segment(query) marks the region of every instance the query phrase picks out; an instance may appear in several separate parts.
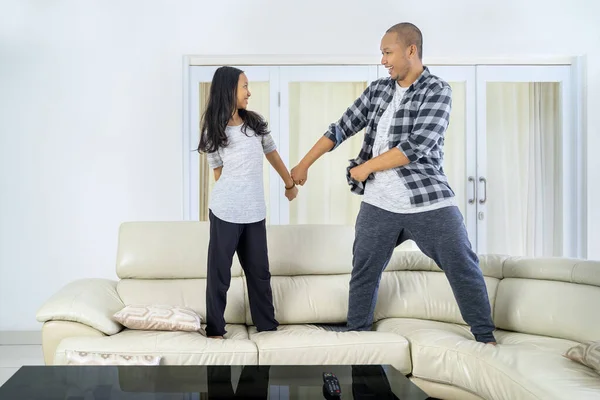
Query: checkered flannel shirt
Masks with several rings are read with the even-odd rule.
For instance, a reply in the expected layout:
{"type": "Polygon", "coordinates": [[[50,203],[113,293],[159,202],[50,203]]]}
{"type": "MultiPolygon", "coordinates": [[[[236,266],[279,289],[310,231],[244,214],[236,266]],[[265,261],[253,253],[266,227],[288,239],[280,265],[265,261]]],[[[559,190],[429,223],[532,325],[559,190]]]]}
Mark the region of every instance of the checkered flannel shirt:
{"type": "MultiPolygon", "coordinates": [[[[404,96],[400,107],[393,117],[389,134],[389,148],[398,147],[411,163],[395,169],[411,192],[411,203],[417,207],[429,205],[454,195],[443,170],[443,155],[444,135],[449,122],[451,107],[451,87],[445,82],[434,75],[426,67],[419,78],[409,87],[404,96]]],[[[350,161],[347,171],[347,179],[352,192],[360,195],[364,194],[365,182],[358,182],[350,177],[350,169],[372,158],[372,150],[377,131],[377,125],[385,110],[391,103],[395,88],[395,81],[389,77],[372,82],[356,101],[348,109],[336,123],[331,124],[325,136],[336,143],[332,150],[338,147],[341,143],[361,130],[365,129],[364,141],[358,157],[350,161]]],[[[366,180],[373,179],[373,173],[366,180]]]]}

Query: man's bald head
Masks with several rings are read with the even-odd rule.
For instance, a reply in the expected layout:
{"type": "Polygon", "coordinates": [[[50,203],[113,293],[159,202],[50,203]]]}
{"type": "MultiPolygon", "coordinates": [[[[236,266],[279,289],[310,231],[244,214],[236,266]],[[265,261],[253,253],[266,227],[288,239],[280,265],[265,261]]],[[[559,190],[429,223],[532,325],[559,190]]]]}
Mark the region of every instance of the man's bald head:
{"type": "Polygon", "coordinates": [[[397,40],[404,44],[405,48],[409,46],[414,45],[416,46],[419,59],[422,60],[422,44],[423,40],[421,31],[414,24],[406,22],[402,22],[404,23],[399,23],[389,28],[386,33],[397,33],[397,40]]]}

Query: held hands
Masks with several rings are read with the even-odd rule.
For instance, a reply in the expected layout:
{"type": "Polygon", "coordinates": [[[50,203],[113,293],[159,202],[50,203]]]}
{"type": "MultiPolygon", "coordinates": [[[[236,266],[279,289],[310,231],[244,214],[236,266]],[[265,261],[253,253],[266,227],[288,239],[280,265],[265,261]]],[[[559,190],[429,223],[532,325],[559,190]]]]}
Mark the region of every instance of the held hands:
{"type": "Polygon", "coordinates": [[[308,168],[306,168],[300,164],[299,164],[291,170],[291,177],[295,184],[302,186],[306,181],[307,180],[308,168]]]}
{"type": "MultiPolygon", "coordinates": [[[[364,163],[350,169],[350,174],[351,178],[359,182],[363,182],[366,181],[370,174],[373,172],[370,167],[368,163],[364,163]]],[[[294,183],[301,186],[307,181],[308,168],[305,167],[301,164],[299,164],[291,170],[291,177],[294,183]]]]}

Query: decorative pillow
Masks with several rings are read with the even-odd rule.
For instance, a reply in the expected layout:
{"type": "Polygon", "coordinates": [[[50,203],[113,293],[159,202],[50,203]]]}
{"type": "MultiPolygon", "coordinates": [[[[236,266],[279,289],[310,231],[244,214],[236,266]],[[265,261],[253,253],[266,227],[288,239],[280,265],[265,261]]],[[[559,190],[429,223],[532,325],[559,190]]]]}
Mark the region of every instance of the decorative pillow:
{"type": "Polygon", "coordinates": [[[98,353],[68,350],[65,352],[67,360],[67,365],[124,365],[131,366],[135,365],[148,366],[156,366],[160,364],[161,356],[122,354],[98,353]]]}
{"type": "Polygon", "coordinates": [[[600,374],[600,341],[593,342],[589,342],[583,343],[575,346],[568,350],[564,356],[572,360],[580,363],[589,367],[593,369],[600,374]]]}
{"type": "Polygon", "coordinates": [[[113,315],[114,319],[129,329],[142,330],[181,331],[196,332],[205,333],[201,326],[201,318],[196,312],[189,308],[176,306],[162,305],[129,305],[113,315]]]}

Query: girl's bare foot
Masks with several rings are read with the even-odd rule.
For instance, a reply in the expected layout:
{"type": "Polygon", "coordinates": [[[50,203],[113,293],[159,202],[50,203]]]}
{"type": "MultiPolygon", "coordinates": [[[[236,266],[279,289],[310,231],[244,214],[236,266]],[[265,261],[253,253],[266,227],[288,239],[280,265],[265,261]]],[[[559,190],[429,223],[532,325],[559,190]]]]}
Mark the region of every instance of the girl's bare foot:
{"type": "Polygon", "coordinates": [[[224,337],[222,336],[208,336],[208,338],[217,339],[224,339],[224,337]]]}

